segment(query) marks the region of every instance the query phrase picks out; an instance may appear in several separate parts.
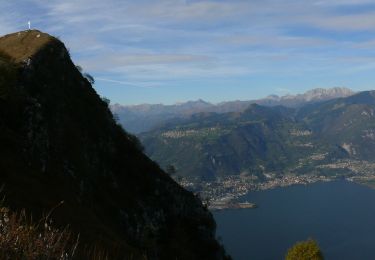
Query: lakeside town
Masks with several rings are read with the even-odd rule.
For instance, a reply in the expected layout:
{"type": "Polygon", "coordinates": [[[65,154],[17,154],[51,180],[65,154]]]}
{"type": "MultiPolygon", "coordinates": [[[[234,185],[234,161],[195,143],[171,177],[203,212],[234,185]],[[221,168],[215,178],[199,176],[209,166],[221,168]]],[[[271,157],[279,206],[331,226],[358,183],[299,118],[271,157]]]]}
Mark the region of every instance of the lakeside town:
{"type": "Polygon", "coordinates": [[[179,178],[178,182],[185,188],[193,192],[202,199],[203,203],[211,210],[233,209],[252,208],[257,208],[256,204],[249,202],[240,202],[241,197],[249,192],[254,191],[266,190],[294,185],[306,185],[318,182],[324,182],[333,181],[338,179],[342,179],[366,185],[375,189],[375,164],[365,161],[343,160],[329,164],[316,166],[317,168],[334,170],[346,170],[347,174],[333,174],[329,175],[309,174],[304,174],[298,175],[294,174],[280,175],[269,173],[264,174],[264,178],[261,182],[257,176],[239,175],[234,175],[218,178],[213,181],[205,181],[183,178],[179,178]]]}
{"type": "Polygon", "coordinates": [[[305,175],[276,177],[269,175],[269,178],[265,181],[256,183],[252,177],[236,176],[231,176],[223,177],[211,182],[203,181],[196,181],[185,179],[184,178],[180,180],[180,184],[187,189],[193,192],[202,199],[203,203],[206,204],[209,209],[214,210],[218,210],[232,208],[255,208],[258,206],[253,203],[247,202],[244,203],[239,201],[240,198],[249,192],[253,191],[266,190],[280,187],[284,187],[294,185],[305,185],[321,181],[331,181],[332,179],[325,176],[305,175]]]}

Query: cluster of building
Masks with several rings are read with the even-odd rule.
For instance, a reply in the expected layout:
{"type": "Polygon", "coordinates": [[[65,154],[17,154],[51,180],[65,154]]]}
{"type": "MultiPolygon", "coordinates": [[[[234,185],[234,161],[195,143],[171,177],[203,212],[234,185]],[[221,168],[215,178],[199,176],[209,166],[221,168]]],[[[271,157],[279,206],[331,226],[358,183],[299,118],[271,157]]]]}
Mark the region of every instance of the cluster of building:
{"type": "Polygon", "coordinates": [[[375,172],[375,163],[367,161],[359,160],[353,160],[348,159],[344,160],[340,160],[336,162],[328,164],[322,165],[317,166],[317,168],[328,169],[346,169],[353,173],[354,175],[359,176],[373,176],[375,172]]]}
{"type": "Polygon", "coordinates": [[[211,127],[209,128],[204,128],[196,130],[195,129],[181,130],[173,130],[167,131],[161,134],[162,137],[176,139],[187,137],[196,136],[207,136],[210,134],[211,134],[215,133],[219,131],[219,128],[215,127],[211,127]]]}
{"type": "MultiPolygon", "coordinates": [[[[200,196],[203,202],[211,209],[238,208],[242,208],[238,201],[239,198],[251,191],[265,190],[280,187],[284,187],[294,185],[305,185],[317,182],[324,182],[333,180],[344,177],[349,181],[353,181],[375,187],[375,164],[367,161],[345,160],[342,160],[332,163],[316,166],[317,169],[321,169],[336,170],[341,169],[347,172],[343,175],[338,173],[330,175],[308,174],[294,175],[296,174],[278,175],[270,173],[264,175],[264,177],[261,181],[257,176],[247,175],[234,175],[218,178],[214,181],[209,181],[193,180],[180,177],[179,182],[182,186],[200,196]]],[[[255,205],[250,203],[243,207],[255,207],[255,205]]]]}
{"type": "Polygon", "coordinates": [[[282,176],[267,175],[267,180],[263,181],[254,181],[255,178],[239,176],[231,176],[223,177],[211,182],[184,179],[183,177],[180,181],[180,184],[187,189],[197,194],[210,208],[214,207],[227,208],[236,208],[238,203],[236,203],[237,199],[251,191],[264,190],[293,185],[309,184],[320,181],[330,181],[331,179],[325,176],[308,175],[288,176],[282,176]]]}

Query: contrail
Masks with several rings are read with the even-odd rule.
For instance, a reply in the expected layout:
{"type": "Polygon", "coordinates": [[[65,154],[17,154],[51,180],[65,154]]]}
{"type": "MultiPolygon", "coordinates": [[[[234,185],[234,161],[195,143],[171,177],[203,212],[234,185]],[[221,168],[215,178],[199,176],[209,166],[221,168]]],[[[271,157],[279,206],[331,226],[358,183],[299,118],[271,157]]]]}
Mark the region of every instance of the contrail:
{"type": "Polygon", "coordinates": [[[129,83],[124,81],[120,81],[116,80],[103,78],[97,77],[95,77],[95,80],[107,82],[115,83],[128,86],[132,87],[143,88],[152,88],[152,86],[142,86],[129,83]]]}

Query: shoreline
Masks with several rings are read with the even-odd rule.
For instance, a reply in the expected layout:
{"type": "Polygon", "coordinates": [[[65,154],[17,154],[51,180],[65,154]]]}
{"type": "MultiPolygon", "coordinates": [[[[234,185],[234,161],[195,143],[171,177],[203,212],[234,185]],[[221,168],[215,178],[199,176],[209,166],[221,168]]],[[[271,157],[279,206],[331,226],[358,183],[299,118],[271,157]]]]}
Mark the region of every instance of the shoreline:
{"type": "Polygon", "coordinates": [[[361,176],[359,175],[350,177],[336,176],[329,177],[325,176],[309,175],[291,175],[278,178],[269,178],[267,181],[258,183],[248,178],[242,178],[239,176],[230,176],[211,182],[203,182],[186,180],[180,184],[200,197],[203,202],[208,209],[214,211],[228,209],[240,209],[257,208],[256,203],[245,202],[249,204],[241,204],[241,198],[250,192],[263,191],[299,185],[307,185],[322,182],[329,182],[341,180],[356,183],[356,184],[366,186],[372,189],[375,189],[375,176],[361,176]]]}
{"type": "Polygon", "coordinates": [[[295,186],[302,186],[300,185],[306,186],[319,183],[342,181],[353,183],[370,188],[371,189],[375,190],[375,178],[368,180],[354,180],[350,178],[345,178],[339,179],[341,178],[332,179],[324,181],[319,181],[307,183],[302,184],[302,183],[286,185],[284,186],[275,186],[270,188],[254,190],[250,190],[248,193],[242,194],[238,196],[234,195],[231,200],[227,199],[230,197],[225,198],[230,201],[223,202],[222,200],[213,202],[208,208],[212,211],[219,211],[229,209],[250,209],[248,208],[254,209],[260,207],[255,203],[251,203],[247,201],[243,202],[235,201],[251,192],[266,191],[281,188],[285,188],[295,186]]]}
{"type": "MultiPolygon", "coordinates": [[[[248,192],[239,194],[232,194],[214,201],[210,201],[208,207],[209,210],[214,211],[219,211],[229,209],[254,209],[259,207],[256,203],[249,202],[247,201],[243,202],[237,201],[240,199],[251,192],[267,191],[270,190],[281,188],[285,188],[295,186],[301,186],[301,185],[305,186],[318,183],[321,182],[329,182],[336,181],[339,179],[331,179],[333,180],[325,181],[318,181],[306,183],[293,183],[289,185],[275,186],[253,190],[249,190],[248,192]]],[[[346,180],[344,181],[348,181],[350,180],[346,180]]]]}
{"type": "Polygon", "coordinates": [[[237,202],[231,201],[228,203],[214,203],[208,206],[208,209],[212,211],[217,211],[229,209],[254,209],[258,207],[258,205],[254,203],[247,202],[237,202]]]}
{"type": "Polygon", "coordinates": [[[196,196],[199,196],[209,210],[235,209],[254,208],[258,207],[254,203],[244,204],[242,206],[241,197],[242,197],[250,192],[259,191],[292,186],[297,185],[306,185],[318,182],[326,182],[336,180],[336,178],[328,178],[324,176],[298,175],[300,176],[285,176],[281,178],[270,178],[267,182],[256,183],[249,179],[236,176],[230,176],[224,179],[220,179],[213,182],[185,182],[183,186],[196,194],[196,196]]]}

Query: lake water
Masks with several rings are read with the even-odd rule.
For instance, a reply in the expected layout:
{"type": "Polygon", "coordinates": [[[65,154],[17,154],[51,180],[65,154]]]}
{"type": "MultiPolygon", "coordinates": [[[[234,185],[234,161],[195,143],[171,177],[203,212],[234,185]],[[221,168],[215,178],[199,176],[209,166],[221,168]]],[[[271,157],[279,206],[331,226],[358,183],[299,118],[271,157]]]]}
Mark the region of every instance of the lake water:
{"type": "Polygon", "coordinates": [[[214,213],[217,224],[217,235],[221,237],[227,252],[236,260],[244,260],[283,259],[288,248],[297,241],[313,238],[317,240],[326,259],[350,260],[357,259],[362,260],[375,259],[375,190],[353,183],[342,181],[337,181],[326,183],[318,183],[306,186],[294,186],[264,191],[251,192],[242,199],[257,203],[259,207],[255,209],[229,210],[220,211],[214,213]]]}

